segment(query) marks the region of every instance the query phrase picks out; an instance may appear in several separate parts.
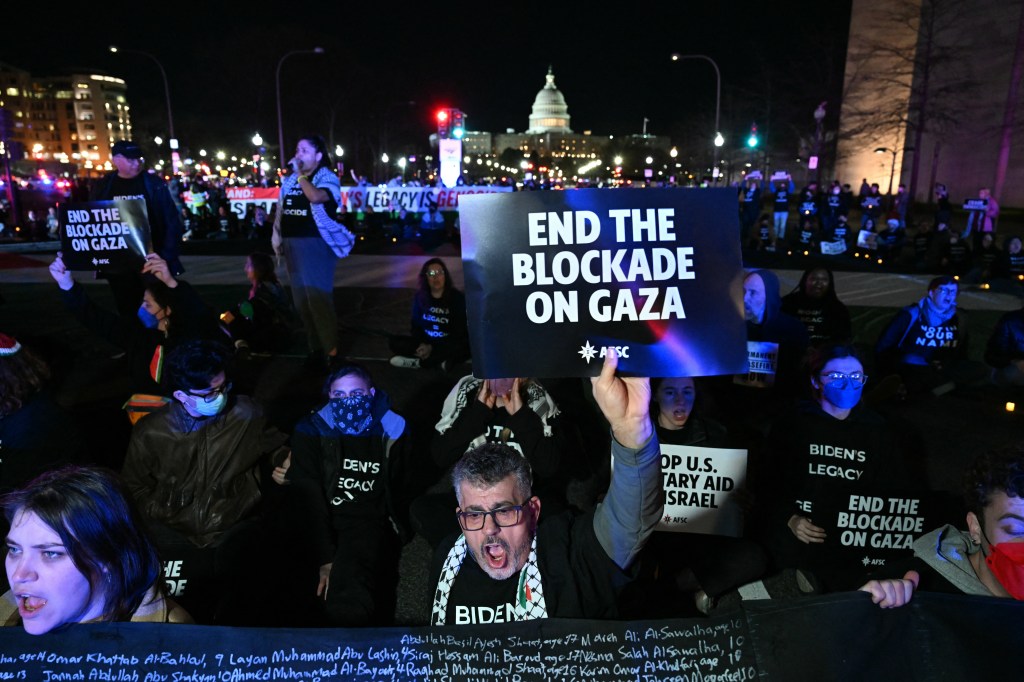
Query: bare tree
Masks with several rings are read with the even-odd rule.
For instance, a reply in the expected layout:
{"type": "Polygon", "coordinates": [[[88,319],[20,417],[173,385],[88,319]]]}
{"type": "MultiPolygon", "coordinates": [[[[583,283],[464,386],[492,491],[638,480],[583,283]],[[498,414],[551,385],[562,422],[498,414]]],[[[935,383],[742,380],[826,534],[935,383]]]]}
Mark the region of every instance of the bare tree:
{"type": "MultiPolygon", "coordinates": [[[[978,88],[969,68],[968,47],[963,39],[964,11],[960,0],[900,0],[874,14],[872,25],[858,35],[851,34],[844,95],[842,136],[857,143],[859,149],[882,146],[913,152],[909,184],[910,195],[915,196],[921,169],[923,139],[926,134],[938,140],[969,118],[978,88]]],[[[939,157],[932,155],[933,173],[939,157]]]]}

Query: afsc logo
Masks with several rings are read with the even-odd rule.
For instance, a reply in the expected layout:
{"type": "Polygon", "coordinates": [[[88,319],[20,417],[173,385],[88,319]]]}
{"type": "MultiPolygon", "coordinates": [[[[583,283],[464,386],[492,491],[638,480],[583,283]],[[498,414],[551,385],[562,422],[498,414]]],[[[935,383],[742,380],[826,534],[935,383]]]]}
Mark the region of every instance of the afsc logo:
{"type": "Polygon", "coordinates": [[[606,347],[602,346],[599,350],[592,346],[588,339],[578,352],[588,365],[594,357],[605,358],[609,352],[615,353],[616,357],[621,358],[629,358],[629,346],[610,346],[606,347]]]}

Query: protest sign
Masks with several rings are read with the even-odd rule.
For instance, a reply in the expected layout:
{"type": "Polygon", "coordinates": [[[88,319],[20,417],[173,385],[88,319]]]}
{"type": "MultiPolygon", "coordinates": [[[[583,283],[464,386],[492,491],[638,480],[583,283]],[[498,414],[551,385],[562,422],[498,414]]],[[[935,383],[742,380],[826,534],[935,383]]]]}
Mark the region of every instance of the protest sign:
{"type": "Polygon", "coordinates": [[[857,247],[873,250],[877,250],[877,234],[870,230],[863,229],[858,232],[857,247]]]}
{"type": "Polygon", "coordinates": [[[847,247],[845,240],[837,240],[835,241],[822,241],[820,244],[821,251],[823,255],[840,255],[846,252],[847,247]]]}
{"type": "Polygon", "coordinates": [[[728,188],[678,189],[609,189],[461,196],[460,203],[462,245],[474,375],[481,378],[594,376],[599,372],[608,346],[618,355],[620,371],[640,376],[696,376],[734,374],[747,369],[736,192],[728,188]]]}
{"type": "Polygon", "coordinates": [[[137,271],[143,266],[146,254],[152,252],[151,236],[145,200],[136,198],[101,201],[70,203],[61,206],[59,214],[60,237],[64,263],[69,270],[137,271]]]}
{"type": "Polygon", "coordinates": [[[747,451],[738,449],[710,448],[661,444],[661,464],[665,502],[663,517],[655,530],[712,534],[739,537],[743,529],[742,511],[734,495],[735,491],[743,485],[746,477],[747,451]]]}
{"type": "MultiPolygon", "coordinates": [[[[865,579],[874,571],[909,560],[913,555],[912,545],[915,539],[945,524],[963,524],[963,517],[958,505],[946,492],[882,490],[868,486],[859,486],[857,493],[837,494],[816,501],[809,513],[816,525],[826,529],[827,538],[816,550],[828,556],[828,563],[838,568],[862,571],[865,579]]],[[[812,463],[808,466],[823,468],[830,465],[812,463]]]]}

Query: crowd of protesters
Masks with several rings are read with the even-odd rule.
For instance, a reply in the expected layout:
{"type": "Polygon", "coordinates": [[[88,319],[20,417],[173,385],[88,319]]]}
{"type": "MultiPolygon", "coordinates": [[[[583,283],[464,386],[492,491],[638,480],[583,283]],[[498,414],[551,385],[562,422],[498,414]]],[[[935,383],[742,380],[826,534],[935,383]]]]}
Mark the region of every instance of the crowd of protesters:
{"type": "MultiPolygon", "coordinates": [[[[837,532],[816,514],[832,500],[891,491],[922,493],[924,477],[906,473],[926,460],[913,424],[893,418],[892,401],[938,400],[955,391],[1000,385],[1019,391],[1024,344],[1020,314],[1006,316],[992,332],[984,364],[968,360],[966,315],[957,305],[960,281],[942,272],[930,281],[919,302],[898,311],[873,344],[855,343],[848,313],[829,267],[809,267],[795,290],[783,296],[776,273],[764,268],[746,272],[743,298],[748,351],[771,359],[736,377],[619,377],[613,352],[595,380],[520,377],[480,380],[470,374],[466,305],[440,258],[423,263],[409,334],[393,329],[391,365],[437,376],[448,392],[424,394],[399,410],[370,368],[337,353],[337,319],[326,341],[317,316],[292,312],[268,255],[255,251],[246,260],[249,295],[221,319],[187,281],[173,245],[164,243],[135,271],[114,282],[117,313],[93,303],[57,254],[50,267],[55,293],[87,330],[125,352],[124,410],[132,428],[126,451],[110,453],[102,472],[72,429],[55,431],[53,421],[66,421],[52,399],[48,364],[32,349],[0,333],[0,492],[6,493],[9,595],[5,621],[38,633],[84,620],[154,620],[232,625],[387,625],[393,622],[401,547],[418,534],[435,549],[429,584],[432,624],[499,622],[541,617],[646,618],[710,613],[724,592],[783,571],[794,571],[803,592],[864,589],[883,608],[909,601],[925,568],[910,561],[936,562],[925,548],[907,552],[908,572],[853,570],[826,552],[837,532]],[[748,480],[737,494],[742,512],[739,537],[668,537],[652,532],[663,506],[658,443],[700,447],[737,447],[749,452],[748,480]],[[250,352],[277,353],[290,333],[304,335],[316,352],[304,369],[322,386],[310,412],[282,425],[246,389],[259,384],[259,367],[246,363],[250,352]],[[63,574],[44,570],[32,551],[41,537],[57,547],[81,524],[115,527],[149,568],[132,579],[131,596],[119,605],[101,588],[112,550],[77,545],[63,574]],[[109,499],[119,518],[85,519],[87,502],[50,512],[36,498],[73,497],[68,489],[109,499]],[[843,467],[823,466],[814,457],[821,442],[852,455],[843,467]],[[59,590],[71,584],[104,596],[66,607],[59,590]],[[164,586],[153,576],[153,550],[164,568],[164,586]]],[[[1021,598],[1020,534],[994,527],[992,508],[1019,507],[1024,451],[1010,448],[971,469],[966,534],[951,517],[942,538],[965,546],[964,581],[945,576],[964,592],[1021,598]]],[[[336,199],[327,189],[338,184],[326,151],[302,137],[294,160],[292,216],[310,219],[287,227],[283,239],[316,239],[312,206],[336,199]]],[[[803,230],[835,232],[851,221],[827,216],[833,193],[806,187],[796,198],[803,230]]],[[[861,232],[884,214],[902,231],[899,202],[871,201],[878,188],[867,187],[859,219],[861,232]]],[[[760,203],[754,177],[741,191],[742,226],[754,231],[762,208],[743,208],[743,196],[760,203]]],[[[791,238],[786,219],[769,221],[768,243],[791,238]]],[[[122,144],[128,178],[138,173],[137,149],[122,144]]],[[[946,216],[936,216],[935,232],[958,233],[946,216]]],[[[993,234],[980,215],[971,229],[993,234]]]]}

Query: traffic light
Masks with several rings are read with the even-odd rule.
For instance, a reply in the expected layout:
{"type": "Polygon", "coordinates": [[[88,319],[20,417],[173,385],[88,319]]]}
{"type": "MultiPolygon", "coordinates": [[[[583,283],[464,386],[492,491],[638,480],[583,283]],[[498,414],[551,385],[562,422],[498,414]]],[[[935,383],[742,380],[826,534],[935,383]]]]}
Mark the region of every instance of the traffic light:
{"type": "Polygon", "coordinates": [[[458,109],[452,109],[450,118],[451,124],[451,136],[456,139],[462,139],[465,133],[464,120],[464,113],[458,109]]]}
{"type": "Polygon", "coordinates": [[[751,129],[750,134],[747,140],[747,146],[752,149],[757,147],[759,140],[757,133],[757,128],[756,123],[751,125],[751,129]]]}
{"type": "Polygon", "coordinates": [[[439,109],[436,115],[438,136],[439,139],[447,139],[449,136],[450,124],[449,109],[439,109]]]}

